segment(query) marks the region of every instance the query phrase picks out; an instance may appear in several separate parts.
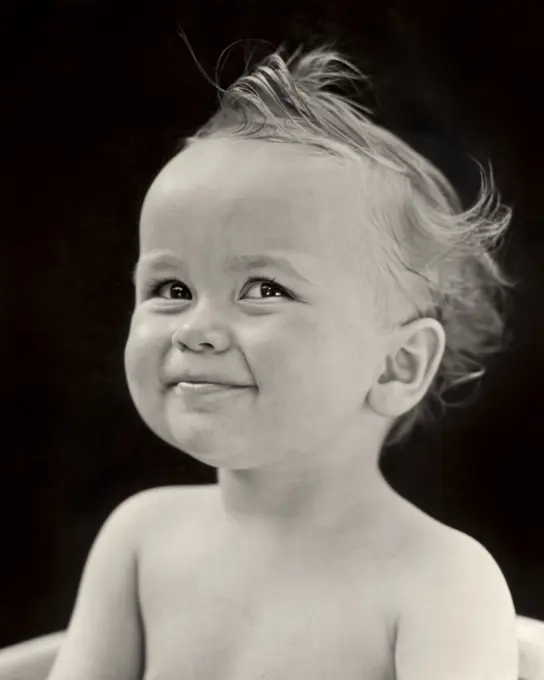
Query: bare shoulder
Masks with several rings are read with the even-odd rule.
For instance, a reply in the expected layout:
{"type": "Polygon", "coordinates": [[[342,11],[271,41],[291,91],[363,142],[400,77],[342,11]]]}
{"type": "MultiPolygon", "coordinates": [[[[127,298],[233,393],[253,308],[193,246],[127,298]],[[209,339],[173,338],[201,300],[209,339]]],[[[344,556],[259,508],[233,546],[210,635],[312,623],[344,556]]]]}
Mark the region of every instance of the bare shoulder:
{"type": "Polygon", "coordinates": [[[189,526],[199,518],[203,520],[218,503],[219,497],[217,485],[177,485],[150,488],[136,493],[129,497],[117,506],[108,519],[108,523],[116,523],[129,535],[133,538],[137,554],[146,544],[148,539],[162,535],[174,526],[178,529],[189,526]]]}
{"type": "Polygon", "coordinates": [[[122,503],[132,507],[136,511],[141,510],[145,510],[152,513],[168,508],[173,508],[182,506],[188,503],[192,504],[196,502],[201,503],[205,503],[209,502],[218,495],[218,486],[214,484],[210,485],[177,485],[156,487],[137,492],[122,503]]]}
{"type": "Polygon", "coordinates": [[[420,582],[422,587],[429,588],[442,586],[448,581],[453,588],[455,584],[468,584],[472,587],[478,587],[485,584],[487,588],[495,588],[501,591],[508,591],[504,577],[496,561],[487,549],[474,538],[458,530],[448,526],[431,517],[406,502],[401,512],[402,516],[403,542],[402,549],[399,553],[399,564],[411,583],[408,591],[414,593],[414,583],[420,582]]]}
{"type": "Polygon", "coordinates": [[[407,569],[421,575],[424,580],[440,574],[468,578],[473,581],[490,578],[496,582],[504,581],[501,571],[495,560],[488,550],[474,538],[458,530],[448,526],[419,511],[412,515],[410,538],[406,543],[405,564],[407,569]]]}
{"type": "Polygon", "coordinates": [[[442,524],[422,513],[413,513],[410,522],[411,528],[400,560],[399,579],[402,584],[398,612],[396,659],[403,677],[421,679],[433,676],[432,668],[450,668],[450,674],[442,677],[484,678],[516,678],[517,650],[515,609],[506,580],[498,564],[486,548],[475,539],[457,530],[442,524]]]}

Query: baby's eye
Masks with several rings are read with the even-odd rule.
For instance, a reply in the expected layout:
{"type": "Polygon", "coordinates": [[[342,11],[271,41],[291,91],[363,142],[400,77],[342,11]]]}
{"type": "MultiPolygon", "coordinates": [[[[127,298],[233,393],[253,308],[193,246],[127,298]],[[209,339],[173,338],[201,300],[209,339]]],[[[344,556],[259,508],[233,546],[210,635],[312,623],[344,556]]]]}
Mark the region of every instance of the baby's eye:
{"type": "Polygon", "coordinates": [[[244,297],[251,299],[260,299],[267,298],[284,297],[292,299],[294,297],[284,287],[276,283],[274,279],[262,278],[254,278],[249,281],[250,285],[246,289],[246,293],[244,297]],[[248,296],[248,291],[253,291],[254,294],[248,296]]]}
{"type": "Polygon", "coordinates": [[[175,279],[168,280],[156,281],[152,286],[151,291],[151,297],[159,297],[164,299],[183,300],[191,299],[191,295],[189,289],[179,281],[175,279]]]}

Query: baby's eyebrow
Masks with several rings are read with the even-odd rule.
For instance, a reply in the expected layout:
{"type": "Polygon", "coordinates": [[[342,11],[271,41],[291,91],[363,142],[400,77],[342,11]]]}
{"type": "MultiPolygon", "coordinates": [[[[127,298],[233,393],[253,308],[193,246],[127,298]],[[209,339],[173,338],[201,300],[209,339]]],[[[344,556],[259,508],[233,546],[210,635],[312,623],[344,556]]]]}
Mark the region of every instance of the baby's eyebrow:
{"type": "Polygon", "coordinates": [[[307,283],[311,283],[293,266],[289,260],[284,257],[278,256],[274,256],[263,254],[244,254],[242,255],[235,255],[228,258],[227,263],[228,269],[232,271],[245,271],[251,269],[262,269],[268,267],[276,267],[291,275],[300,279],[307,283]]]}
{"type": "MultiPolygon", "coordinates": [[[[274,256],[266,254],[238,254],[227,257],[227,271],[241,272],[253,269],[263,269],[269,267],[275,267],[309,284],[313,285],[311,281],[304,277],[287,258],[278,255],[274,256]]],[[[133,270],[132,279],[134,283],[143,268],[151,267],[170,266],[174,267],[185,266],[180,260],[163,254],[158,256],[144,257],[137,262],[133,270]]]]}
{"type": "Polygon", "coordinates": [[[138,276],[143,269],[150,268],[170,267],[174,268],[185,267],[184,263],[176,258],[166,254],[161,253],[143,257],[135,264],[132,275],[132,280],[134,284],[138,276]]]}

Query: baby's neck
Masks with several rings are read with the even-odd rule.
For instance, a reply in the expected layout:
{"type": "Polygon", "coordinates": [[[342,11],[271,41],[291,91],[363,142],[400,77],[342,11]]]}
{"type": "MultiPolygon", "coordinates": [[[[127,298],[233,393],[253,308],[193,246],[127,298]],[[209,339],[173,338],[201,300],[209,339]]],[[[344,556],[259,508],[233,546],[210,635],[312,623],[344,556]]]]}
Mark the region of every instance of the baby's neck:
{"type": "Polygon", "coordinates": [[[219,470],[218,478],[224,510],[230,521],[249,531],[254,527],[258,532],[267,531],[284,536],[292,535],[297,537],[345,528],[355,523],[367,522],[373,523],[390,501],[396,496],[381,474],[377,462],[378,453],[359,449],[353,451],[341,450],[329,452],[327,456],[313,455],[309,453],[299,457],[249,470],[219,470]]]}

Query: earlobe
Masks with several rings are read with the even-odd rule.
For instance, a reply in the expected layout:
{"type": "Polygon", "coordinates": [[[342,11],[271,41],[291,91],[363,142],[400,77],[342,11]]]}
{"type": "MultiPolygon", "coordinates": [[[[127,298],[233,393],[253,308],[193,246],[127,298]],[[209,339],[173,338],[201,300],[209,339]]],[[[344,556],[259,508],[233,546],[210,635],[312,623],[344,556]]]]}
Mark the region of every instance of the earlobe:
{"type": "Polygon", "coordinates": [[[385,417],[397,417],[413,408],[425,395],[440,365],[445,347],[445,332],[440,323],[434,319],[419,319],[400,329],[385,358],[386,368],[380,373],[368,394],[368,405],[378,414],[385,417]]]}

